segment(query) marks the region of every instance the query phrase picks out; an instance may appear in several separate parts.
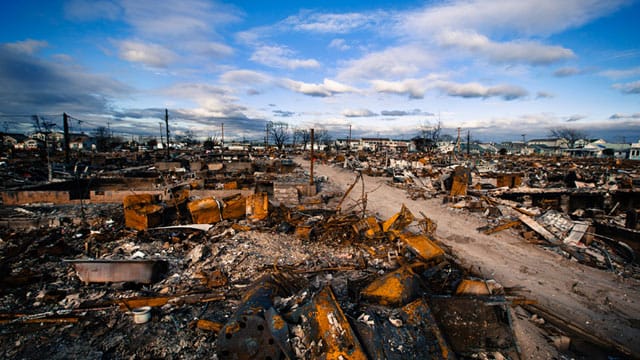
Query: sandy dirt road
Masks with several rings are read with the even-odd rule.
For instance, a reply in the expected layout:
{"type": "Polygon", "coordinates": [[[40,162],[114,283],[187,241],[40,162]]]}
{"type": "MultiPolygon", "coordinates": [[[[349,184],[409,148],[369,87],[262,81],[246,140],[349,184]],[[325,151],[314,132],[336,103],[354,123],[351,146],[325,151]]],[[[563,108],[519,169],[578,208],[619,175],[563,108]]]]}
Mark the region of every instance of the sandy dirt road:
{"type": "MultiPolygon", "coordinates": [[[[640,281],[622,277],[614,273],[592,268],[567,259],[540,246],[528,243],[512,229],[491,235],[485,235],[475,229],[486,224],[479,216],[456,210],[442,204],[442,198],[414,201],[407,197],[404,191],[387,184],[388,178],[363,177],[368,200],[367,210],[376,214],[381,219],[386,219],[398,211],[403,203],[416,215],[422,212],[437,223],[436,237],[450,247],[465,266],[469,266],[486,278],[493,278],[506,287],[522,287],[527,298],[534,299],[543,307],[561,315],[600,338],[609,339],[629,350],[635,357],[640,357],[640,281]]],[[[356,179],[356,173],[337,167],[315,164],[315,176],[327,176],[332,184],[344,191],[356,179]]],[[[361,187],[359,183],[341,208],[347,208],[361,197],[361,187]]],[[[299,158],[297,162],[307,169],[310,163],[299,158]]]]}

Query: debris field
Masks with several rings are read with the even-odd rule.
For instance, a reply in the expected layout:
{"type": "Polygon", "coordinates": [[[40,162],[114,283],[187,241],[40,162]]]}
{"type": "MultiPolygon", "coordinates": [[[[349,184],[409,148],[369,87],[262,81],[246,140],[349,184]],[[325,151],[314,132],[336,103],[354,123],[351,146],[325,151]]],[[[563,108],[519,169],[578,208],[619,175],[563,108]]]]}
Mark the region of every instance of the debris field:
{"type": "Polygon", "coordinates": [[[597,273],[612,274],[637,292],[629,293],[631,308],[619,317],[637,332],[640,314],[636,312],[640,279],[638,264],[640,172],[636,164],[554,158],[482,158],[457,160],[439,156],[400,155],[392,161],[376,154],[316,154],[316,175],[308,159],[232,154],[212,160],[185,153],[168,162],[151,159],[118,160],[111,170],[94,173],[87,171],[60,183],[17,185],[16,171],[27,166],[19,160],[2,174],[8,181],[2,191],[0,250],[0,344],[0,352],[4,358],[116,359],[127,358],[309,359],[420,359],[637,358],[637,345],[620,338],[603,338],[536,296],[532,287],[502,283],[465,257],[463,238],[508,236],[597,273]],[[472,217],[478,228],[448,228],[439,211],[453,217],[472,217]],[[379,202],[380,193],[394,194],[390,201],[379,202]],[[440,203],[430,211],[413,205],[440,203]]]}

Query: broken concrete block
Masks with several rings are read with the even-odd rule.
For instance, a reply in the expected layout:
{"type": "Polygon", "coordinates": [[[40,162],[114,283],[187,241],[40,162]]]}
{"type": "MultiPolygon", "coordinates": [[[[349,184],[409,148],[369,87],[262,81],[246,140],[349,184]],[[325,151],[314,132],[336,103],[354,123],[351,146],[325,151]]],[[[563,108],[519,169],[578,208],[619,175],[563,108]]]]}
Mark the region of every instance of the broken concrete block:
{"type": "Polygon", "coordinates": [[[268,195],[266,192],[262,192],[247,196],[246,201],[246,210],[245,210],[247,218],[253,221],[257,221],[266,219],[269,213],[268,210],[269,203],[268,200],[268,195]]]}
{"type": "Polygon", "coordinates": [[[246,213],[246,198],[239,194],[223,198],[224,208],[223,206],[222,217],[225,219],[240,219],[245,217],[246,213]]]}
{"type": "Polygon", "coordinates": [[[137,194],[127,196],[123,199],[125,222],[125,226],[139,230],[142,230],[162,225],[163,216],[163,207],[155,203],[157,200],[157,195],[151,194],[137,194]]]}
{"type": "Polygon", "coordinates": [[[190,202],[187,206],[192,218],[192,221],[197,224],[207,224],[216,223],[223,220],[221,209],[222,203],[218,201],[213,198],[205,198],[190,202]]]}
{"type": "Polygon", "coordinates": [[[467,187],[469,182],[470,176],[469,170],[463,166],[459,166],[455,168],[453,175],[452,173],[453,180],[450,193],[451,196],[465,196],[467,193],[467,187]]]}

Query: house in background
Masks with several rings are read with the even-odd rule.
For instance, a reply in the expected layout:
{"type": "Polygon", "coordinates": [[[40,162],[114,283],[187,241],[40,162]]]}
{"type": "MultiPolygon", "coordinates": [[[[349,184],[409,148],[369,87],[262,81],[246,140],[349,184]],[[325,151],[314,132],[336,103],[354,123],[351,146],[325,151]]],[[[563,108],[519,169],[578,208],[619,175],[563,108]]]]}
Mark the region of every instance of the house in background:
{"type": "Polygon", "coordinates": [[[634,160],[640,160],[640,139],[637,143],[633,143],[630,148],[630,150],[629,159],[634,160]]]}

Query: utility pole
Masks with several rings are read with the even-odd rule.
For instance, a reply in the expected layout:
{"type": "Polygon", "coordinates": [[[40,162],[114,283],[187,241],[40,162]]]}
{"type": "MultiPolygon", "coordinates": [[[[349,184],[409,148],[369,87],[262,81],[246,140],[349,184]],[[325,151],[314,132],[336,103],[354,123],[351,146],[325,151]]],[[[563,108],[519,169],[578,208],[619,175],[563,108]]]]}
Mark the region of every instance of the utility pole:
{"type": "Polygon", "coordinates": [[[70,136],[69,131],[68,116],[65,111],[65,113],[63,113],[63,126],[64,132],[65,152],[65,163],[69,164],[70,158],[69,160],[70,142],[70,136]]]}
{"type": "Polygon", "coordinates": [[[314,131],[313,127],[310,131],[311,152],[310,153],[310,180],[309,184],[314,186],[314,131]]]}
{"type": "Polygon", "coordinates": [[[165,119],[166,133],[167,145],[166,152],[166,156],[167,160],[169,159],[170,155],[169,149],[170,147],[170,134],[168,122],[169,119],[168,114],[168,109],[165,109],[165,119]]]}
{"type": "Polygon", "coordinates": [[[349,130],[348,147],[348,153],[350,153],[351,149],[351,145],[352,129],[352,124],[349,124],[349,130]]]}
{"type": "Polygon", "coordinates": [[[471,156],[470,155],[470,130],[468,130],[467,137],[467,157],[471,156]]]}
{"type": "Polygon", "coordinates": [[[223,163],[224,161],[224,123],[221,123],[221,156],[223,163]]]}

